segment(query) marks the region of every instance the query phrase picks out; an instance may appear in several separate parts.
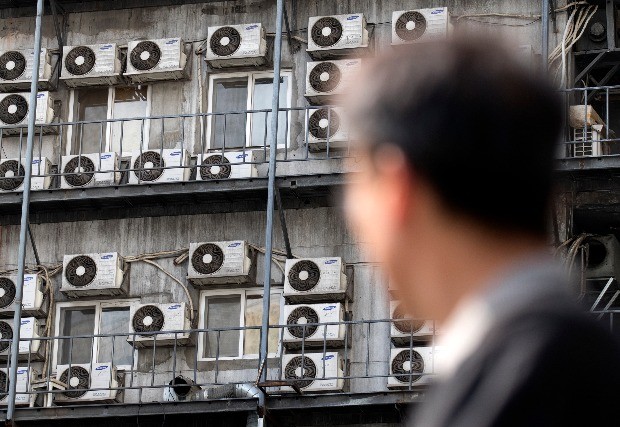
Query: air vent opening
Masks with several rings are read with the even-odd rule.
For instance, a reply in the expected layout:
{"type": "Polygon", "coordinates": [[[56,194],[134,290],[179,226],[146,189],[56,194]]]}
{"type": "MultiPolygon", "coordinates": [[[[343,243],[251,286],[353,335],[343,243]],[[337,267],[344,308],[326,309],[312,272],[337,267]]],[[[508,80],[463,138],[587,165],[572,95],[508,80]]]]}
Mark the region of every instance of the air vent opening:
{"type": "Polygon", "coordinates": [[[600,241],[592,237],[587,243],[588,247],[588,261],[587,268],[595,268],[603,264],[607,257],[608,253],[606,246],[600,241]]]}

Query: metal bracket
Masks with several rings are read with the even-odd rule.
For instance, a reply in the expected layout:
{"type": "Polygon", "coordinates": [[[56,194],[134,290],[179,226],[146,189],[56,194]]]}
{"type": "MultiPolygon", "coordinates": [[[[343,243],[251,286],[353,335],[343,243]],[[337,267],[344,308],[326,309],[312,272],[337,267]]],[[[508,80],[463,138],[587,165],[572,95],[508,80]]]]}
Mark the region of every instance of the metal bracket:
{"type": "Polygon", "coordinates": [[[294,40],[292,36],[286,3],[284,5],[283,11],[284,15],[284,21],[286,29],[287,35],[287,39],[290,53],[293,54],[299,52],[301,48],[301,44],[298,40],[294,40]]]}
{"type": "Polygon", "coordinates": [[[57,0],[49,0],[51,10],[53,19],[53,23],[58,45],[59,52],[58,58],[53,71],[55,78],[55,85],[57,86],[60,78],[62,55],[62,51],[66,41],[66,37],[68,26],[68,15],[65,9],[58,4],[57,0]],[[59,21],[59,12],[62,17],[62,25],[59,21]]]}
{"type": "Polygon", "coordinates": [[[297,384],[291,383],[287,381],[271,380],[258,383],[257,386],[265,395],[269,395],[266,390],[267,388],[282,387],[291,387],[299,395],[303,394],[301,390],[297,384]]]}
{"type": "Polygon", "coordinates": [[[286,223],[285,214],[284,210],[282,206],[280,191],[279,187],[278,188],[276,184],[275,195],[279,217],[282,229],[285,246],[286,253],[287,255],[287,259],[292,259],[293,257],[291,249],[288,231],[286,223]]]}
{"type": "Polygon", "coordinates": [[[550,5],[550,10],[551,18],[553,25],[553,29],[554,33],[558,33],[557,25],[556,12],[556,8],[557,0],[548,0],[550,5]]]}
{"type": "Polygon", "coordinates": [[[41,265],[41,264],[37,249],[33,234],[31,229],[30,222],[28,222],[28,232],[31,243],[33,250],[33,251],[37,265],[41,265]]]}
{"type": "Polygon", "coordinates": [[[608,52],[600,52],[576,77],[575,78],[574,80],[575,84],[576,84],[595,67],[601,60],[605,55],[608,52]]]}

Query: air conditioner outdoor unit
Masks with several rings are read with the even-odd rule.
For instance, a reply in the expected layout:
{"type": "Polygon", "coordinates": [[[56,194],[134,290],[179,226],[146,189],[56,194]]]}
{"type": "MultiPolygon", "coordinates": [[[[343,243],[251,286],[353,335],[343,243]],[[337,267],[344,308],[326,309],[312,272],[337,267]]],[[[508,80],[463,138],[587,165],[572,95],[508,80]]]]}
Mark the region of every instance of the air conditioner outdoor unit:
{"type": "MultiPolygon", "coordinates": [[[[29,114],[29,93],[14,93],[10,94],[0,94],[0,129],[4,134],[13,135],[19,135],[27,133],[28,120],[29,114]]],[[[57,130],[52,126],[44,126],[52,123],[54,116],[53,103],[51,98],[49,92],[38,92],[37,96],[35,126],[35,133],[51,133],[57,130]]]]}
{"type": "Polygon", "coordinates": [[[344,321],[344,309],[342,303],[323,303],[321,304],[312,304],[286,305],[284,309],[286,326],[283,333],[283,341],[286,348],[291,349],[301,348],[303,343],[303,348],[319,347],[323,347],[324,343],[327,347],[337,347],[345,345],[345,334],[346,329],[345,324],[315,325],[321,323],[335,323],[344,321]]]}
{"type": "Polygon", "coordinates": [[[58,393],[54,393],[54,402],[59,405],[66,404],[73,404],[94,402],[101,403],[112,403],[119,402],[121,394],[118,390],[113,390],[119,386],[116,368],[109,363],[91,363],[85,364],[58,365],[56,379],[61,383],[66,385],[66,390],[58,393]]]}
{"type": "Polygon", "coordinates": [[[250,247],[246,241],[222,241],[220,242],[208,242],[190,243],[189,255],[188,280],[196,286],[228,284],[232,285],[253,283],[255,278],[255,270],[250,247]]]}
{"type": "Polygon", "coordinates": [[[129,184],[147,184],[164,183],[188,181],[190,176],[190,156],[186,149],[152,149],[135,152],[133,153],[131,163],[131,170],[129,180],[129,184]]]}
{"type": "Polygon", "coordinates": [[[410,386],[414,388],[427,385],[431,382],[436,372],[435,365],[439,347],[429,347],[395,348],[391,350],[390,365],[390,373],[387,386],[389,388],[407,388],[410,386]]]}
{"type": "Polygon", "coordinates": [[[444,7],[436,8],[401,11],[394,11],[392,17],[392,45],[398,45],[444,39],[448,36],[451,30],[450,18],[448,9],[444,7]]]}
{"type": "MultiPolygon", "coordinates": [[[[14,50],[0,51],[0,91],[7,92],[29,90],[34,69],[35,49],[25,49],[23,50],[14,50]]],[[[53,88],[50,81],[51,75],[51,61],[49,52],[46,48],[42,48],[40,54],[40,59],[38,73],[38,88],[41,90],[48,90],[53,88]]]]}
{"type": "Polygon", "coordinates": [[[391,338],[395,345],[409,345],[411,341],[424,343],[432,340],[436,332],[435,326],[433,321],[427,320],[412,319],[406,315],[402,306],[398,301],[390,301],[390,318],[392,319],[391,328],[391,338]]]}
{"type": "MultiPolygon", "coordinates": [[[[23,190],[23,184],[25,176],[25,169],[24,167],[25,159],[4,159],[0,161],[0,192],[18,192],[23,190]]],[[[51,178],[50,174],[51,162],[45,157],[37,157],[33,159],[31,167],[31,190],[44,190],[49,188],[51,183],[51,178]]]]}
{"type": "MultiPolygon", "coordinates": [[[[303,392],[342,391],[344,387],[344,360],[338,352],[305,353],[304,355],[287,354],[282,357],[282,374],[283,380],[290,381],[299,387],[303,392]]],[[[280,390],[284,392],[293,391],[293,387],[284,387],[280,390]]]]}
{"type": "Polygon", "coordinates": [[[85,45],[77,46],[64,46],[63,51],[61,79],[68,87],[74,87],[104,85],[113,85],[121,82],[121,72],[122,70],[119,49],[115,43],[108,43],[106,44],[85,45]]]}
{"type": "Polygon", "coordinates": [[[329,258],[287,259],[285,265],[284,296],[288,302],[319,301],[344,301],[347,297],[347,278],[345,274],[344,265],[340,257],[333,257],[329,258]]]}
{"type": "MultiPolygon", "coordinates": [[[[46,316],[48,307],[44,304],[46,300],[42,291],[45,281],[42,274],[25,274],[23,283],[22,306],[22,315],[30,317],[42,317],[46,316]]],[[[0,317],[12,317],[15,309],[14,302],[16,291],[17,275],[0,277],[0,317]]]]}
{"type": "Polygon", "coordinates": [[[354,54],[358,55],[367,53],[369,46],[369,36],[366,19],[363,14],[358,13],[354,14],[310,17],[308,25],[308,46],[307,51],[313,59],[323,59],[354,54]]]}
{"type": "Polygon", "coordinates": [[[174,331],[188,330],[191,329],[189,311],[186,307],[185,303],[169,303],[165,304],[135,304],[130,307],[130,334],[126,340],[137,348],[150,347],[180,346],[190,344],[191,338],[189,332],[179,332],[175,334],[174,331]],[[169,333],[155,333],[167,331],[173,331],[169,333]]]}
{"type": "Polygon", "coordinates": [[[588,261],[585,273],[587,278],[595,279],[598,278],[609,278],[613,277],[620,281],[620,244],[617,238],[613,235],[597,236],[589,237],[585,242],[588,248],[588,261]]]}
{"type": "MultiPolygon", "coordinates": [[[[32,361],[41,360],[43,356],[43,349],[44,345],[39,339],[40,323],[36,318],[32,317],[21,317],[20,335],[18,360],[32,361]]],[[[0,358],[6,360],[10,355],[11,341],[13,337],[13,323],[11,319],[0,320],[0,358]]]]}
{"type": "Polygon", "coordinates": [[[348,147],[349,136],[343,113],[341,108],[336,107],[330,108],[327,107],[318,109],[310,109],[307,126],[308,144],[309,151],[318,151],[344,149],[348,147]]]}
{"type": "Polygon", "coordinates": [[[97,253],[87,254],[65,255],[63,261],[63,271],[62,284],[60,291],[71,298],[77,298],[85,296],[97,296],[101,295],[112,296],[127,295],[129,285],[128,281],[129,275],[124,276],[124,262],[121,256],[115,252],[110,253],[97,253]]]}
{"type": "Polygon", "coordinates": [[[306,92],[305,96],[310,103],[319,105],[336,100],[347,93],[351,80],[360,68],[362,63],[362,59],[345,59],[343,60],[312,62],[307,62],[306,87],[306,92]]]}
{"type": "Polygon", "coordinates": [[[61,188],[66,189],[79,188],[95,186],[114,186],[120,181],[120,164],[118,155],[114,152],[105,152],[100,154],[99,153],[64,156],[62,158],[61,171],[63,174],[61,181],[61,188]]]}
{"type": "MultiPolygon", "coordinates": [[[[31,384],[37,378],[38,372],[30,367],[18,367],[17,370],[15,403],[18,406],[23,406],[28,405],[35,400],[35,394],[29,394],[31,384]]],[[[6,368],[0,368],[0,406],[4,406],[8,405],[9,370],[6,368]]]]}
{"type": "Polygon", "coordinates": [[[187,57],[184,50],[184,43],[182,39],[178,38],[165,38],[163,39],[133,41],[128,43],[127,66],[127,70],[123,75],[129,79],[132,83],[142,83],[161,80],[176,80],[188,78],[187,66],[187,57]]]}
{"type": "Polygon", "coordinates": [[[571,149],[571,155],[574,157],[598,157],[609,153],[605,153],[603,139],[605,139],[603,125],[594,125],[584,128],[573,128],[573,142],[569,145],[571,149]]]}
{"type": "Polygon", "coordinates": [[[206,56],[206,60],[212,68],[218,68],[238,66],[257,66],[265,64],[267,61],[266,54],[267,50],[266,45],[265,30],[261,23],[208,27],[208,39],[206,56]]]}
{"type": "Polygon", "coordinates": [[[205,181],[224,179],[229,179],[250,178],[258,176],[256,165],[258,161],[258,157],[255,151],[234,151],[222,153],[218,151],[203,155],[201,164],[197,174],[197,179],[205,181]]]}

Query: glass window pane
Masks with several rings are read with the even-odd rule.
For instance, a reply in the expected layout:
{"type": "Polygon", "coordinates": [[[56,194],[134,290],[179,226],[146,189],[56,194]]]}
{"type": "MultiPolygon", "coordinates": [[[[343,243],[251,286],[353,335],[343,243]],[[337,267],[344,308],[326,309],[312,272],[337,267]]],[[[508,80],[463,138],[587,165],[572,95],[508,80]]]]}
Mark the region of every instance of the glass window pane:
{"type": "MultiPolygon", "coordinates": [[[[245,146],[246,134],[246,114],[236,114],[216,115],[212,116],[212,131],[210,148],[221,148],[225,145],[226,148],[237,148],[245,146]]],[[[214,80],[213,96],[212,104],[214,113],[220,112],[241,111],[247,110],[247,101],[248,93],[247,78],[240,79],[218,79],[214,80]]]]}
{"type": "MultiPolygon", "coordinates": [[[[263,309],[263,299],[262,295],[253,295],[247,297],[245,315],[245,327],[257,326],[261,326],[263,309]]],[[[250,355],[259,354],[260,338],[260,329],[248,329],[245,331],[244,352],[245,355],[250,355]]],[[[272,294],[270,301],[270,309],[269,318],[270,324],[276,325],[279,324],[280,314],[280,294],[272,294]]],[[[269,337],[268,341],[269,353],[273,354],[277,353],[279,338],[279,331],[276,327],[269,330],[269,337]]]]}
{"type": "MultiPolygon", "coordinates": [[[[109,362],[116,366],[125,365],[131,365],[132,359],[132,348],[131,344],[127,342],[127,335],[116,335],[113,337],[99,337],[98,362],[102,363],[109,362]]],[[[116,307],[112,308],[103,308],[100,323],[100,334],[117,334],[127,332],[130,318],[129,313],[129,307],[116,307]]]]}
{"type": "MultiPolygon", "coordinates": [[[[77,308],[65,309],[61,311],[60,328],[59,335],[63,336],[94,335],[95,311],[95,307],[81,307],[77,308]]],[[[58,364],[69,364],[71,354],[71,364],[84,363],[91,363],[93,343],[93,338],[75,338],[72,345],[70,339],[64,339],[59,342],[59,347],[58,364]]]]}
{"type": "MultiPolygon", "coordinates": [[[[226,296],[224,297],[211,297],[206,300],[205,309],[205,329],[213,329],[235,327],[240,327],[240,317],[241,303],[240,296],[226,296]]],[[[211,331],[206,333],[204,353],[205,357],[215,357],[219,354],[219,357],[234,357],[239,356],[239,344],[240,330],[219,331],[219,353],[218,352],[218,331],[211,331]]]]}
{"type": "MultiPolygon", "coordinates": [[[[108,107],[108,98],[109,92],[108,88],[100,88],[96,89],[81,89],[76,91],[75,97],[77,104],[76,113],[77,117],[76,121],[102,121],[107,119],[108,107]]],[[[78,125],[74,126],[74,142],[72,145],[72,153],[75,154],[79,153],[81,141],[82,147],[82,153],[86,154],[99,152],[100,150],[105,151],[106,143],[106,122],[100,122],[94,123],[78,125]]]]}
{"type": "MultiPolygon", "coordinates": [[[[113,116],[116,119],[142,117],[146,117],[147,107],[147,86],[139,87],[121,87],[115,88],[115,94],[113,116]]],[[[122,152],[129,152],[140,149],[140,144],[144,140],[143,131],[143,120],[131,120],[133,121],[112,122],[112,151],[121,152],[121,142],[122,144],[122,152]]],[[[146,121],[144,125],[146,128],[146,121]]]]}
{"type": "MultiPolygon", "coordinates": [[[[252,121],[252,130],[251,135],[252,137],[251,146],[263,146],[269,143],[269,134],[271,127],[271,112],[258,112],[253,114],[252,121]]],[[[272,109],[273,84],[273,78],[262,78],[255,80],[253,96],[253,110],[272,109]]],[[[278,119],[278,144],[284,144],[287,132],[286,112],[280,112],[278,119]]],[[[282,76],[280,82],[280,90],[279,95],[281,108],[289,107],[287,94],[289,81],[288,76],[282,76]]]]}

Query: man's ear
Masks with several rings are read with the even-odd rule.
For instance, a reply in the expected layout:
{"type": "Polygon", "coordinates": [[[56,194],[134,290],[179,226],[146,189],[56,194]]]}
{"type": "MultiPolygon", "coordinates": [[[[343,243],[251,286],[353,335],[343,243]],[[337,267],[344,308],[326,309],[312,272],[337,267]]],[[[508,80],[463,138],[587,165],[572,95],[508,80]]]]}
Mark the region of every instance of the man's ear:
{"type": "Polygon", "coordinates": [[[381,147],[377,148],[374,155],[374,166],[376,170],[377,179],[381,180],[380,184],[385,206],[393,220],[400,224],[408,220],[409,211],[414,188],[414,175],[403,151],[399,148],[393,145],[386,144],[381,147]]]}

